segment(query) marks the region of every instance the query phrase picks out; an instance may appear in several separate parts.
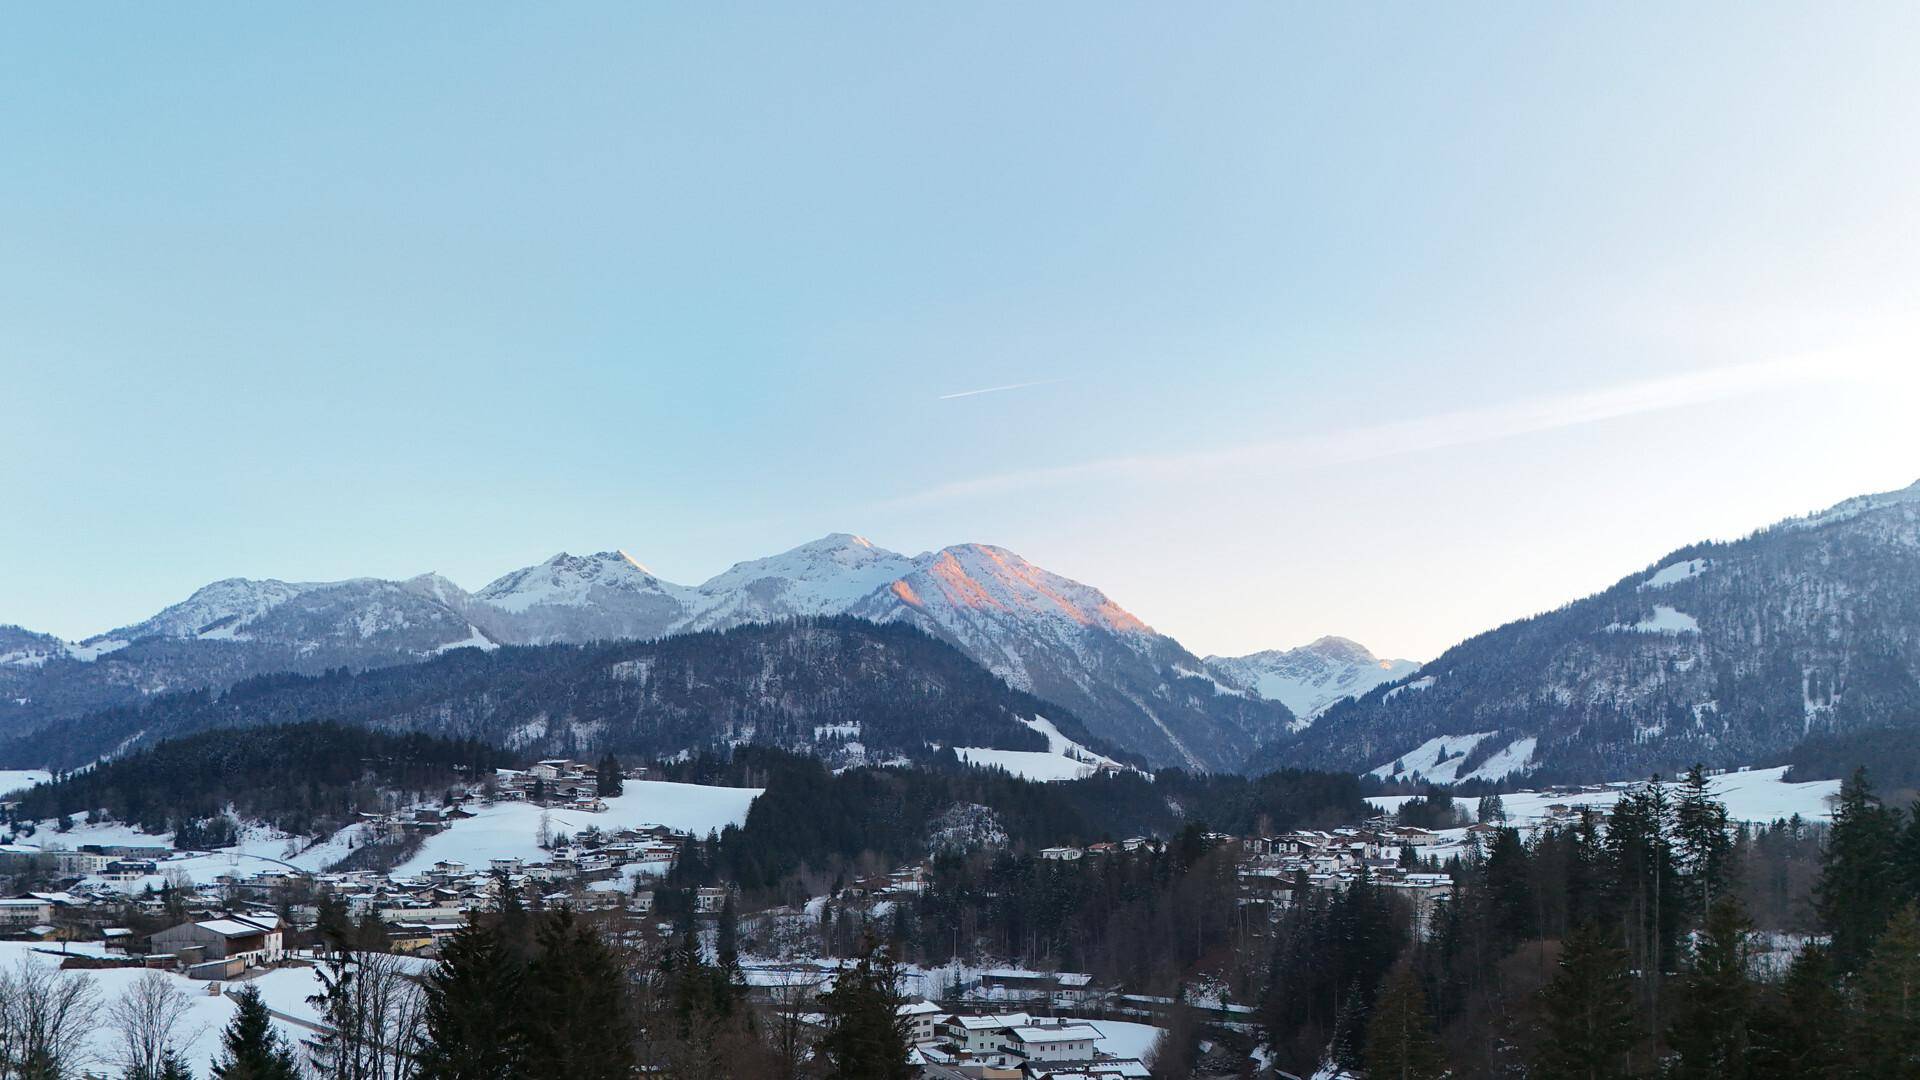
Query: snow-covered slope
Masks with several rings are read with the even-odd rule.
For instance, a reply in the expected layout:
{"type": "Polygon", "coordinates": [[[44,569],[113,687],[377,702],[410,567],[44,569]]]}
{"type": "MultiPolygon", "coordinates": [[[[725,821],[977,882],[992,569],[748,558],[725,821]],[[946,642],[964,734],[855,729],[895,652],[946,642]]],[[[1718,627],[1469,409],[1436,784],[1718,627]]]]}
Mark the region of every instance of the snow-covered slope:
{"type": "Polygon", "coordinates": [[[1919,486],[1846,500],[1823,512],[1784,521],[1735,541],[1699,543],[1671,552],[1601,592],[1470,638],[1421,668],[1418,675],[1329,708],[1311,727],[1268,751],[1265,760],[1363,770],[1418,754],[1421,747],[1495,730],[1501,738],[1474,746],[1456,768],[1462,776],[1513,763],[1512,744],[1531,738],[1525,765],[1543,779],[1585,781],[1671,773],[1699,762],[1713,768],[1788,758],[1808,740],[1844,739],[1920,721],[1920,493],[1919,486]]]}
{"type": "Polygon", "coordinates": [[[1361,695],[1381,684],[1401,679],[1415,671],[1419,665],[1411,660],[1378,658],[1361,644],[1342,637],[1326,636],[1302,647],[1286,650],[1269,650],[1238,657],[1207,656],[1205,663],[1224,682],[1246,688],[1266,699],[1281,701],[1295,714],[1297,727],[1304,727],[1338,700],[1361,695]]]}
{"type": "Polygon", "coordinates": [[[744,622],[769,621],[785,617],[838,614],[914,569],[914,559],[877,547],[863,537],[837,532],[775,556],[738,563],[698,587],[698,606],[683,626],[687,629],[718,629],[744,622]]]}
{"type": "Polygon", "coordinates": [[[1199,659],[1094,588],[1032,564],[1004,547],[967,543],[915,556],[887,551],[856,535],[836,533],[767,558],[739,563],[696,588],[663,580],[623,551],[566,555],[508,573],[471,595],[440,575],[426,574],[401,582],[361,579],[326,584],[232,579],[214,583],[144,622],[73,645],[25,631],[0,631],[0,736],[161,691],[226,685],[260,673],[387,666],[466,647],[653,638],[793,617],[848,614],[881,622],[907,622],[949,642],[1006,681],[1080,715],[1095,735],[1153,762],[1213,770],[1236,769],[1257,744],[1287,730],[1292,718],[1284,706],[1215,677],[1199,659]]]}
{"type": "Polygon", "coordinates": [[[1063,705],[1081,717],[1096,734],[1157,764],[1223,771],[1237,768],[1257,743],[1284,730],[1293,718],[1284,708],[1220,685],[1204,673],[1202,662],[1173,639],[1159,633],[1096,589],[1040,568],[1007,549],[966,543],[916,557],[914,569],[851,607],[849,613],[878,621],[904,620],[949,641],[1013,685],[1063,705]]]}
{"type": "Polygon", "coordinates": [[[475,600],[499,612],[495,620],[516,642],[533,644],[610,639],[652,639],[673,631],[685,622],[696,598],[695,590],[660,579],[625,551],[607,551],[588,556],[574,556],[563,552],[538,565],[518,570],[499,578],[474,594],[475,600]]]}

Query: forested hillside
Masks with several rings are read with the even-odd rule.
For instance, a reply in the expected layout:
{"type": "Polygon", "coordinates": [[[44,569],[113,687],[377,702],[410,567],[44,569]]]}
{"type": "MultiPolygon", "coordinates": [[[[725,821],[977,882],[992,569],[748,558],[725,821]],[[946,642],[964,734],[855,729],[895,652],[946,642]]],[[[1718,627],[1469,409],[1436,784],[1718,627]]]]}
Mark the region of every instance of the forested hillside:
{"type": "Polygon", "coordinates": [[[765,786],[742,828],[726,830],[711,848],[693,848],[676,872],[680,881],[729,880],[750,892],[799,900],[807,895],[801,876],[811,870],[816,887],[867,862],[884,869],[946,847],[966,849],[966,826],[996,835],[997,845],[1033,849],[1142,835],[1168,836],[1193,823],[1234,833],[1356,822],[1370,813],[1354,776],[1286,770],[1258,778],[1162,772],[1155,780],[1129,773],[1060,783],[1030,783],[997,771],[961,768],[950,759],[917,769],[862,768],[834,774],[816,761],[774,751],[743,749],[726,759],[709,758],[669,767],[668,777],[706,783],[765,786]]]}
{"type": "Polygon", "coordinates": [[[64,775],[20,794],[13,817],[24,822],[91,813],[157,833],[190,829],[228,814],[300,835],[325,835],[352,822],[357,812],[378,806],[382,793],[393,791],[425,799],[453,784],[465,784],[508,761],[501,751],[477,742],[424,735],[372,732],[326,723],[262,726],[237,739],[230,732],[208,732],[173,740],[64,775]]]}
{"type": "Polygon", "coordinates": [[[646,760],[746,743],[810,750],[841,763],[929,757],[937,744],[1045,751],[1047,739],[1020,721],[1043,715],[1071,738],[1108,753],[1072,715],[1004,684],[957,650],[911,627],[834,617],[759,624],[654,641],[458,650],[419,664],[366,671],[256,677],[221,692],[206,690],[160,696],[140,706],[116,708],[20,737],[0,748],[0,759],[28,766],[80,764],[117,748],[210,729],[322,720],[392,732],[418,732],[485,741],[528,756],[586,756],[610,749],[646,760]]]}
{"type": "Polygon", "coordinates": [[[1310,729],[1255,756],[1251,767],[1288,762],[1361,770],[1388,765],[1443,737],[1454,756],[1441,779],[1495,779],[1531,768],[1535,780],[1625,778],[1675,771],[1697,761],[1719,767],[1782,761],[1803,739],[1920,724],[1920,484],[1902,491],[1850,500],[1822,513],[1782,523],[1741,540],[1684,547],[1594,596],[1474,637],[1422,667],[1415,677],[1334,706],[1310,729]]]}

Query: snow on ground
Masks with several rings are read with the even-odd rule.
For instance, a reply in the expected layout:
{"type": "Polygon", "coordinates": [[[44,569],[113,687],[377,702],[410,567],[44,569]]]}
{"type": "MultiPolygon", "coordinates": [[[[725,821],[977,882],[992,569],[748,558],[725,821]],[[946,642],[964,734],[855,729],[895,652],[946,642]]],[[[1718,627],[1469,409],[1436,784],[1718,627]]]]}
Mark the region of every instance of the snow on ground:
{"type": "Polygon", "coordinates": [[[1712,566],[1709,559],[1691,559],[1674,563],[1660,568],[1638,587],[1642,589],[1663,588],[1685,581],[1704,572],[1712,566]]]}
{"type": "Polygon", "coordinates": [[[622,828],[656,824],[702,836],[731,824],[743,823],[751,803],[765,789],[717,787],[667,782],[626,780],[623,795],[604,799],[609,810],[600,813],[544,808],[523,802],[503,802],[479,809],[473,818],[454,821],[448,829],[428,838],[414,858],[393,871],[397,877],[420,873],[439,861],[455,861],[483,869],[490,859],[518,858],[532,863],[547,858],[537,839],[543,815],[548,819],[550,832],[574,835],[593,825],[606,832],[622,828]]]}
{"type": "Polygon", "coordinates": [[[1093,774],[1099,766],[1125,767],[1112,759],[1095,753],[1061,733],[1051,721],[1038,716],[1030,720],[1022,718],[1021,723],[1046,737],[1049,747],[1047,751],[1015,751],[984,748],[954,747],[955,753],[965,763],[977,766],[1002,768],[1016,776],[1038,781],[1052,781],[1080,779],[1093,774]]]}
{"type": "Polygon", "coordinates": [[[1016,776],[1035,781],[1056,781],[1082,779],[1095,771],[1094,766],[1060,755],[1048,752],[955,747],[955,752],[961,761],[973,766],[1001,768],[1016,776]]]}
{"type": "Polygon", "coordinates": [[[1390,700],[1403,692],[1424,690],[1434,685],[1435,681],[1435,676],[1424,676],[1399,686],[1394,687],[1386,691],[1383,695],[1382,700],[1390,700]]]}
{"type": "Polygon", "coordinates": [[[456,649],[470,647],[489,652],[499,648],[497,644],[487,637],[477,628],[469,624],[469,636],[464,639],[444,643],[432,650],[437,655],[456,649]]]}
{"type": "Polygon", "coordinates": [[[1416,773],[1426,780],[1443,784],[1456,782],[1456,773],[1467,754],[1483,740],[1495,736],[1496,731],[1461,735],[1436,737],[1428,740],[1415,749],[1381,765],[1370,771],[1368,775],[1386,779],[1396,776],[1410,776],[1416,773]],[[1397,762],[1402,767],[1396,772],[1395,767],[1397,762]],[[1446,760],[1439,760],[1444,753],[1446,760]]]}
{"type": "Polygon", "coordinates": [[[1525,737],[1514,741],[1496,753],[1461,779],[1501,780],[1512,774],[1525,771],[1530,765],[1533,754],[1537,746],[1537,737],[1525,737]]]}
{"type": "Polygon", "coordinates": [[[1150,1052],[1162,1029],[1147,1024],[1099,1019],[1078,1022],[1090,1025],[1100,1031],[1102,1037],[1096,1041],[1096,1049],[1119,1057],[1146,1060],[1150,1058],[1150,1052]]]}
{"type": "Polygon", "coordinates": [[[0,795],[6,795],[51,780],[51,775],[45,770],[0,770],[0,795]]]}
{"type": "Polygon", "coordinates": [[[1674,635],[1685,633],[1699,633],[1698,621],[1692,616],[1666,605],[1655,605],[1649,617],[1631,625],[1617,623],[1609,624],[1605,629],[1612,632],[1656,633],[1674,635]]]}
{"type": "MultiPolygon", "coordinates": [[[[235,1002],[224,996],[210,996],[207,983],[165,972],[165,976],[187,997],[189,1009],[182,1028],[184,1058],[197,1075],[208,1076],[220,1050],[221,1034],[239,1008],[235,1002]]],[[[105,1018],[104,1009],[124,994],[146,973],[138,967],[76,971],[75,975],[91,980],[103,999],[101,1021],[90,1029],[86,1043],[89,1065],[97,1072],[110,1070],[117,1035],[105,1018]]],[[[62,959],[56,947],[22,942],[0,942],[0,970],[11,970],[21,962],[58,967],[62,959]],[[54,955],[38,950],[55,949],[54,955]]],[[[283,1036],[296,1046],[313,1032],[276,1019],[275,1025],[283,1036]]],[[[75,943],[67,946],[69,952],[100,955],[99,946],[75,943]]],[[[303,975],[311,981],[312,971],[287,970],[272,975],[303,975]]]]}
{"type": "MultiPolygon", "coordinates": [[[[1787,767],[1733,770],[1710,778],[1710,791],[1725,803],[1732,821],[1764,823],[1797,815],[1811,822],[1830,819],[1829,799],[1839,792],[1840,780],[1823,780],[1792,783],[1783,779],[1787,767]]],[[[1509,792],[1499,796],[1511,824],[1523,827],[1535,826],[1546,818],[1548,805],[1610,807],[1630,784],[1615,783],[1576,792],[1509,792]]],[[[1413,796],[1369,797],[1368,802],[1389,814],[1413,796]]],[[[1454,800],[1456,809],[1472,815],[1478,799],[1458,798],[1454,800]]]]}

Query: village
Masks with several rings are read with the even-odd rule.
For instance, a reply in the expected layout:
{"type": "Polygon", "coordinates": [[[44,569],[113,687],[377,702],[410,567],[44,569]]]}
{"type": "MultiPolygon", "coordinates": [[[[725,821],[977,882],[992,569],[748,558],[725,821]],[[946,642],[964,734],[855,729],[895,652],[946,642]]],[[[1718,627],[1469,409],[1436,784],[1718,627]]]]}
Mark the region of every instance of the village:
{"type": "MultiPolygon", "coordinates": [[[[748,940],[764,947],[739,960],[747,1000],[817,1023],[809,1002],[829,989],[843,961],[827,958],[803,927],[826,901],[869,916],[925,890],[930,861],[848,881],[833,895],[801,907],[734,912],[735,888],[723,883],[662,892],[660,883],[696,833],[659,824],[597,821],[628,782],[646,783],[647,769],[630,768],[608,777],[591,764],[552,758],[424,805],[361,815],[357,828],[374,844],[398,843],[416,857],[392,868],[308,869],[283,861],[232,867],[200,880],[176,868],[206,856],[147,843],[20,844],[0,845],[0,872],[41,885],[0,898],[0,938],[30,943],[77,966],[155,968],[217,989],[317,962],[315,929],[324,897],[363,927],[377,927],[380,950],[430,965],[441,946],[475,914],[498,911],[507,892],[529,905],[570,907],[629,933],[663,939],[679,917],[711,926],[725,912],[758,932],[748,940]],[[540,813],[536,855],[421,861],[427,843],[504,808],[540,813]],[[777,946],[775,928],[804,929],[777,946]]],[[[989,967],[946,972],[914,972],[904,1013],[913,1036],[914,1062],[926,1076],[996,1078],[1147,1076],[1151,1042],[1174,1002],[1100,983],[1087,973],[989,967]]],[[[1233,852],[1239,905],[1249,919],[1276,918],[1301,891],[1339,889],[1364,876],[1402,898],[1422,934],[1453,891],[1443,860],[1468,853],[1498,826],[1485,822],[1445,829],[1418,828],[1384,814],[1359,826],[1247,836],[1208,833],[1209,844],[1233,852]]],[[[1081,864],[1161,848],[1156,838],[1040,848],[1043,862],[1081,864]]],[[[1231,1028],[1249,1023],[1253,1007],[1219,1000],[1200,1006],[1210,1021],[1231,1028]]],[[[1604,809],[1551,804],[1544,815],[1568,819],[1604,809]]]]}

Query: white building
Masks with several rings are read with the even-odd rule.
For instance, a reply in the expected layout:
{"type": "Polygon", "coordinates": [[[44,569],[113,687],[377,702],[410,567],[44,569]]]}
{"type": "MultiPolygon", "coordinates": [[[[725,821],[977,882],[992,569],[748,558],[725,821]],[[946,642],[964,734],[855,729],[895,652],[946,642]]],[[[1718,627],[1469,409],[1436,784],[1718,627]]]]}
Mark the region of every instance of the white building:
{"type": "Polygon", "coordinates": [[[1075,1061],[1090,1060],[1094,1055],[1094,1045],[1102,1035],[1093,1027],[1082,1024],[1061,1026],[1028,1026],[1016,1027],[1007,1032],[1006,1050],[1029,1061],[1042,1062],[1075,1061]]]}

